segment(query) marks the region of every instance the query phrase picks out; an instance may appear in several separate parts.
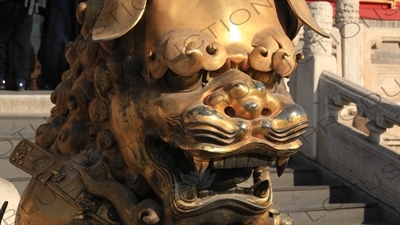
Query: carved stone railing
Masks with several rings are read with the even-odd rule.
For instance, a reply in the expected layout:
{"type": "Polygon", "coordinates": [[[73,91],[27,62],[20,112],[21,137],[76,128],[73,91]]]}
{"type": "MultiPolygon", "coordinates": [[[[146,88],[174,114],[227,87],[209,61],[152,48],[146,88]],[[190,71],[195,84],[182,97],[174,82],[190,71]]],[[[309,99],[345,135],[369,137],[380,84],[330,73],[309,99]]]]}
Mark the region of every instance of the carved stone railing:
{"type": "Polygon", "coordinates": [[[330,110],[328,115],[334,116],[336,120],[340,120],[338,113],[337,115],[336,107],[341,108],[353,103],[356,105],[358,115],[370,119],[366,126],[369,131],[368,140],[377,144],[381,143],[380,135],[388,128],[390,128],[394,125],[400,125],[400,106],[388,101],[384,99],[378,94],[372,92],[343,78],[328,72],[324,72],[321,76],[319,85],[326,86],[320,82],[328,83],[328,91],[327,96],[329,100],[328,103],[330,110]]]}
{"type": "Polygon", "coordinates": [[[394,148],[387,145],[381,138],[381,134],[394,125],[400,125],[400,106],[386,100],[379,95],[372,92],[348,80],[328,72],[323,72],[319,80],[318,125],[316,129],[318,144],[317,161],[321,164],[348,180],[389,205],[400,211],[400,152],[394,148]],[[369,120],[366,124],[366,134],[355,128],[351,125],[360,117],[369,120]]]}

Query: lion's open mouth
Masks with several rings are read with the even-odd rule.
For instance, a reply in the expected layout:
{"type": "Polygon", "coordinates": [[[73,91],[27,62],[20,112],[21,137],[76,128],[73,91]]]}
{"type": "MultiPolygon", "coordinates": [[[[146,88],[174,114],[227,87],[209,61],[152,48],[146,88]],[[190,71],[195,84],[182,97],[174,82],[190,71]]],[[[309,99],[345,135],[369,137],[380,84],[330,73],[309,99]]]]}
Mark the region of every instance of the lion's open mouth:
{"type": "Polygon", "coordinates": [[[251,214],[258,214],[268,209],[272,201],[270,180],[268,166],[275,164],[276,158],[270,158],[267,156],[259,154],[243,154],[221,158],[215,158],[209,159],[207,163],[189,155],[184,151],[165,142],[161,138],[153,136],[148,136],[147,141],[147,147],[150,152],[158,152],[158,154],[153,154],[155,163],[164,168],[162,174],[168,169],[168,174],[163,174],[171,178],[173,187],[172,197],[175,206],[175,210],[189,214],[194,213],[198,213],[210,210],[216,207],[239,207],[251,214]]]}

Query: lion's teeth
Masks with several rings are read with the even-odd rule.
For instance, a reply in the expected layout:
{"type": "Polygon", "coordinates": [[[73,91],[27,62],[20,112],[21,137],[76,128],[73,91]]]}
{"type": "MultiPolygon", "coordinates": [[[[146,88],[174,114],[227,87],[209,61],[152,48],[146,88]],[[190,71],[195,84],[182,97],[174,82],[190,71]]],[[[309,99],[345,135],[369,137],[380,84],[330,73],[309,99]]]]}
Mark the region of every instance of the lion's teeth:
{"type": "Polygon", "coordinates": [[[254,189],[252,188],[244,188],[243,193],[249,195],[253,195],[254,191],[254,189]]]}
{"type": "Polygon", "coordinates": [[[214,169],[223,169],[224,167],[224,160],[222,159],[214,159],[213,161],[213,165],[212,165],[214,169]]]}
{"type": "Polygon", "coordinates": [[[244,190],[242,187],[236,187],[235,192],[235,193],[239,194],[243,194],[244,190]]]}
{"type": "Polygon", "coordinates": [[[254,195],[258,197],[262,197],[260,198],[266,197],[266,196],[268,192],[269,186],[269,182],[270,181],[266,180],[264,181],[263,181],[254,185],[253,187],[254,191],[254,195]]]}
{"type": "Polygon", "coordinates": [[[289,157],[284,157],[286,158],[278,158],[276,162],[276,168],[278,177],[280,177],[283,173],[288,163],[289,159],[289,157]]]}
{"type": "Polygon", "coordinates": [[[212,165],[214,169],[222,169],[241,168],[255,167],[262,166],[270,166],[275,164],[275,160],[273,161],[267,159],[254,156],[251,156],[244,155],[240,156],[234,156],[230,157],[213,159],[213,165],[212,165]]]}
{"type": "Polygon", "coordinates": [[[198,197],[200,198],[204,198],[209,196],[209,190],[200,190],[198,193],[198,197]]]}

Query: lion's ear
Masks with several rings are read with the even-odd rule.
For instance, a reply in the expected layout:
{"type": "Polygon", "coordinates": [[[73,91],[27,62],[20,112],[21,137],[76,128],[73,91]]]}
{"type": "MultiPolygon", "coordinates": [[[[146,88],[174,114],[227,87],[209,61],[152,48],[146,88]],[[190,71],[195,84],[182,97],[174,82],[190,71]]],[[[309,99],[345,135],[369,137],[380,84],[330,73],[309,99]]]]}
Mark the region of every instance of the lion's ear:
{"type": "Polygon", "coordinates": [[[322,30],[322,29],[317,23],[312,16],[312,15],[309,9],[305,0],[288,0],[289,5],[291,8],[293,12],[297,17],[298,19],[308,26],[314,31],[319,34],[327,38],[331,36],[322,30]]]}
{"type": "Polygon", "coordinates": [[[117,38],[122,36],[130,30],[138,23],[142,16],[145,10],[147,0],[104,0],[104,4],[100,15],[95,22],[95,25],[92,31],[92,39],[95,41],[105,41],[117,38]]]}

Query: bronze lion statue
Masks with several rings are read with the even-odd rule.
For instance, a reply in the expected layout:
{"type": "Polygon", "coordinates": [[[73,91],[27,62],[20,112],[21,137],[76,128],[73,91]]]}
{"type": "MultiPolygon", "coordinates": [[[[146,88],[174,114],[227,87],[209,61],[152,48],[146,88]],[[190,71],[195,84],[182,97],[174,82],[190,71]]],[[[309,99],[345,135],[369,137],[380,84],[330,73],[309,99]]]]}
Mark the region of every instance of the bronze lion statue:
{"type": "Polygon", "coordinates": [[[304,133],[308,122],[304,110],[294,103],[281,78],[289,77],[301,56],[296,55],[291,41],[304,23],[323,36],[327,36],[313,19],[304,0],[91,0],[79,5],[76,14],[82,27],[81,34],[67,46],[66,56],[71,68],[63,74],[62,81],[51,95],[51,101],[55,104],[48,122],[38,127],[34,143],[22,139],[10,157],[10,161],[33,176],[21,199],[15,224],[90,224],[94,225],[117,224],[219,224],[293,224],[291,218],[273,205],[272,186],[268,166],[275,165],[280,176],[283,172],[291,155],[295,154],[301,144],[298,138],[304,133]]]}

